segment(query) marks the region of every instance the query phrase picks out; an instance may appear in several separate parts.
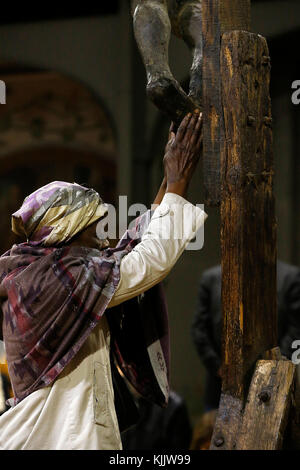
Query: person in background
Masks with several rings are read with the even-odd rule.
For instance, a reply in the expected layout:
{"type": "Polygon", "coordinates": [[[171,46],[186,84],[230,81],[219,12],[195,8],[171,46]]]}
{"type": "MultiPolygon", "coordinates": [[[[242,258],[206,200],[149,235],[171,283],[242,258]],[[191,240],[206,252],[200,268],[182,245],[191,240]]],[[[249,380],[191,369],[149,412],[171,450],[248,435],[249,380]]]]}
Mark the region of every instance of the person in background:
{"type": "MultiPolygon", "coordinates": [[[[207,412],[218,408],[221,391],[221,380],[220,376],[221,358],[221,340],[222,318],[221,295],[221,266],[218,265],[203,272],[199,286],[197,304],[191,328],[191,335],[198,354],[205,367],[206,371],[204,398],[204,411],[207,412]]],[[[278,260],[277,265],[277,291],[278,313],[278,342],[282,355],[290,359],[294,351],[292,347],[293,340],[300,339],[300,269],[297,267],[278,260]]]]}
{"type": "Polygon", "coordinates": [[[185,451],[189,450],[192,436],[192,429],[186,404],[182,397],[172,390],[170,391],[169,402],[167,408],[162,408],[146,400],[134,393],[140,417],[138,423],[127,431],[123,432],[121,436],[124,450],[162,450],[185,451]]]}

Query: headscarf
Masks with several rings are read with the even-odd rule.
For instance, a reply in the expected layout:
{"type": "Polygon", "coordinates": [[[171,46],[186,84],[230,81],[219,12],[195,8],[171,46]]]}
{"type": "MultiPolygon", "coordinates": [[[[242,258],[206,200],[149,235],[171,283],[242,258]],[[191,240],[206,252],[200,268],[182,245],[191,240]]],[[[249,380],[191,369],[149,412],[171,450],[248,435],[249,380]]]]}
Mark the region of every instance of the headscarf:
{"type": "Polygon", "coordinates": [[[107,213],[107,206],[95,190],[87,188],[75,183],[71,183],[55,181],[39,189],[27,197],[25,199],[20,209],[12,215],[12,229],[14,233],[20,236],[25,236],[31,244],[45,246],[56,246],[69,241],[79,232],[93,223],[98,220],[107,213]]]}

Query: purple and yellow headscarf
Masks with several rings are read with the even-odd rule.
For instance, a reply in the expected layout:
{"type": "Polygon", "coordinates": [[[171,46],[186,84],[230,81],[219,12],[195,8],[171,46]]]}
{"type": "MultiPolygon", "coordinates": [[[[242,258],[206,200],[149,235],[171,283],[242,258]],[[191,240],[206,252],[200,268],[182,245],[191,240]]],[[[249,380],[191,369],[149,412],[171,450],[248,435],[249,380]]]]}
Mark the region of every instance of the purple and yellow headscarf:
{"type": "Polygon", "coordinates": [[[48,246],[55,246],[69,241],[79,232],[93,223],[98,220],[107,213],[107,206],[103,202],[99,195],[95,190],[87,188],[75,183],[71,183],[55,181],[39,189],[27,197],[24,201],[20,209],[12,215],[12,229],[14,233],[20,236],[26,236],[27,240],[37,245],[48,246]]]}

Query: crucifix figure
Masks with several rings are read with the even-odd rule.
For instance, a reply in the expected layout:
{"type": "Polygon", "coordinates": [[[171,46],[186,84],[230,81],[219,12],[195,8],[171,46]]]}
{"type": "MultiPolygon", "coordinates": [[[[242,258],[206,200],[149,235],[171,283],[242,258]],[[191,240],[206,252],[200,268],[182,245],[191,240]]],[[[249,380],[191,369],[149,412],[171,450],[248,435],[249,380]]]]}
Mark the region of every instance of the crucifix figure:
{"type": "Polygon", "coordinates": [[[202,0],[131,0],[135,36],[146,68],[147,80],[147,93],[152,102],[162,111],[169,115],[173,122],[179,124],[184,116],[189,112],[201,107],[202,99],[202,20],[201,16],[202,0]],[[193,59],[190,76],[189,94],[186,94],[171,72],[168,59],[168,49],[171,32],[178,37],[182,38],[191,50],[193,55],[193,59]]]}

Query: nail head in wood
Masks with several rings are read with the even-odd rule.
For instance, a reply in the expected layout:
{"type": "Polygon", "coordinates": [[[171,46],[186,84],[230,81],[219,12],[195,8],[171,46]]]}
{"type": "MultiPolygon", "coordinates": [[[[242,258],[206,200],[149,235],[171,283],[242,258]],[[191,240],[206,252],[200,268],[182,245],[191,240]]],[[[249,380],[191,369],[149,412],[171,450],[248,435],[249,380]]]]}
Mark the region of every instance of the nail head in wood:
{"type": "Polygon", "coordinates": [[[221,447],[224,443],[224,437],[221,435],[217,435],[214,440],[214,445],[217,447],[221,447]]]}
{"type": "Polygon", "coordinates": [[[263,118],[263,122],[266,126],[271,127],[272,127],[272,117],[266,116],[263,118]]]}
{"type": "Polygon", "coordinates": [[[249,126],[253,126],[255,124],[256,120],[254,116],[249,115],[248,117],[247,115],[247,125],[249,126]]]}
{"type": "Polygon", "coordinates": [[[271,64],[271,60],[270,56],[263,56],[262,59],[262,65],[267,66],[271,64]]]}
{"type": "Polygon", "coordinates": [[[268,390],[264,390],[260,392],[259,395],[258,394],[260,400],[264,403],[265,403],[269,402],[271,398],[271,394],[270,393],[268,390]]]}

